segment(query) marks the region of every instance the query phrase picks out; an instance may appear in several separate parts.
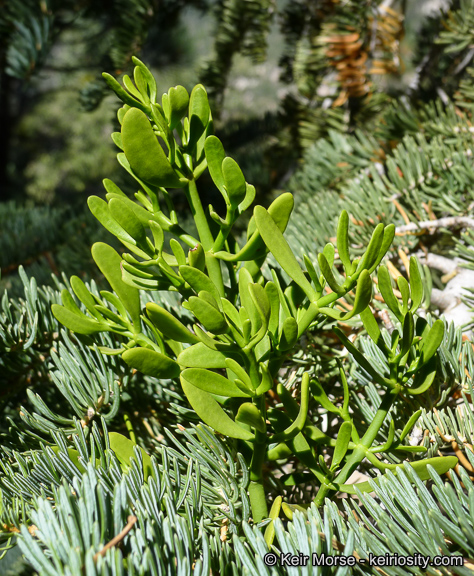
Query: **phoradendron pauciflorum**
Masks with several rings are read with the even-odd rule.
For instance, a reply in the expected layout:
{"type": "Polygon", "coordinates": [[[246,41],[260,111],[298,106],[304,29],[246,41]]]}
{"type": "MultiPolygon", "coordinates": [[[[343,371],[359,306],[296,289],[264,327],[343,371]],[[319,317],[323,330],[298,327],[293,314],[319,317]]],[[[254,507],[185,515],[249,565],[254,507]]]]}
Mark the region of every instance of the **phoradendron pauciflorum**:
{"type": "MultiPolygon", "coordinates": [[[[181,86],[170,88],[158,103],[156,81],[145,65],[135,58],[134,82],[125,75],[122,86],[106,73],[104,78],[124,104],[117,112],[122,131],[111,136],[119,149],[118,161],[140,186],[132,201],[111,180],[105,180],[106,200],[93,196],[88,201],[91,211],[104,227],[119,239],[126,250],[120,255],[104,242],[93,245],[92,256],[114,291],[101,291],[102,300],[90,292],[78,277],[71,278],[72,291],[83,305],[82,310],[67,290],[62,291],[62,305],[52,306],[56,318],[75,333],[91,335],[105,330],[122,336],[119,349],[102,349],[103,354],[120,354],[128,365],[153,377],[179,379],[186,398],[201,420],[219,433],[234,440],[237,450],[246,455],[250,474],[249,495],[254,523],[269,516],[263,470],[265,462],[297,458],[320,484],[315,503],[320,506],[329,493],[356,491],[347,481],[365,458],[379,470],[394,469],[399,465],[384,463],[376,454],[422,452],[427,449],[403,444],[420,413],[408,414],[404,428],[396,430],[392,419],[387,442],[376,445],[377,435],[398,395],[408,397],[426,392],[436,376],[437,350],[443,338],[444,324],[440,319],[431,325],[416,314],[424,294],[417,261],[411,258],[409,280],[398,279],[399,300],[395,295],[387,268],[380,264],[394,238],[394,226],[376,225],[366,250],[359,258],[350,259],[349,215],[343,210],[338,221],[336,247],[329,242],[314,263],[305,256],[303,269],[283,236],[293,208],[292,194],[282,194],[267,208],[255,206],[248,224],[246,239],[240,246],[231,232],[236,221],[254,202],[255,192],[234,160],[226,155],[221,141],[213,134],[212,117],[205,88],[197,84],[190,94],[181,86]],[[379,388],[382,400],[375,417],[362,432],[353,422],[348,385],[342,367],[339,373],[345,394],[339,405],[332,404],[318,380],[303,374],[297,401],[276,376],[298,340],[315,324],[327,319],[342,323],[357,315],[389,366],[383,374],[366,359],[341,329],[333,328],[343,344],[379,388]],[[140,307],[139,290],[175,291],[181,295],[181,303],[195,319],[188,327],[158,303],[149,303],[143,311],[140,307]],[[377,278],[380,294],[402,327],[393,331],[390,342],[383,336],[371,308],[374,273],[378,267],[377,278]],[[310,399],[340,419],[337,437],[330,437],[312,423],[308,414],[310,399]],[[225,214],[219,214],[201,197],[196,183],[207,168],[225,203],[225,214]],[[185,194],[198,234],[192,235],[180,225],[172,191],[179,188],[185,194]],[[271,281],[262,274],[262,266],[269,251],[290,280],[286,285],[273,269],[271,281]],[[350,310],[343,312],[336,304],[351,292],[350,310]],[[333,458],[328,462],[321,454],[322,448],[330,449],[333,458]],[[280,404],[269,401],[268,392],[279,398],[280,404]]],[[[458,462],[453,456],[413,461],[412,465],[422,479],[428,478],[428,464],[443,474],[458,462]]],[[[277,497],[269,515],[278,516],[282,499],[277,497]]],[[[299,481],[294,475],[285,479],[287,486],[299,481]]],[[[368,482],[358,485],[359,490],[372,490],[368,482]]]]}

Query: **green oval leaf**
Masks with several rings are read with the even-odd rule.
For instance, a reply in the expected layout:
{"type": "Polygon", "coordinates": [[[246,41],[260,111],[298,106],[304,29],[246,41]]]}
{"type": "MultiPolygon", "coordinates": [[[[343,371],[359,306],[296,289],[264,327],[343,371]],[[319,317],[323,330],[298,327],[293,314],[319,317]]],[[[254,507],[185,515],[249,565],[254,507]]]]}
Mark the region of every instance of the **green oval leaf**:
{"type": "Polygon", "coordinates": [[[222,170],[222,164],[226,156],[222,142],[216,136],[212,135],[207,137],[204,146],[209,172],[214,183],[226,199],[227,195],[225,186],[225,182],[222,170]]]}
{"type": "Polygon", "coordinates": [[[391,245],[395,234],[395,224],[389,224],[384,230],[382,242],[379,251],[378,255],[374,263],[368,269],[369,273],[372,273],[375,269],[380,263],[383,257],[384,257],[391,245]]]}
{"type": "Polygon", "coordinates": [[[399,360],[405,356],[412,346],[415,328],[413,316],[412,312],[406,312],[403,322],[403,329],[401,345],[400,352],[397,358],[399,360]]]}
{"type": "Polygon", "coordinates": [[[415,314],[423,299],[423,285],[419,268],[418,261],[413,255],[410,259],[410,264],[409,268],[410,274],[410,282],[411,302],[412,300],[410,311],[415,314]]]}
{"type": "Polygon", "coordinates": [[[339,257],[345,269],[346,275],[349,275],[352,269],[352,264],[350,259],[349,250],[349,239],[348,235],[349,221],[349,217],[347,211],[343,210],[339,218],[337,229],[337,246],[339,257]]]}
{"type": "Polygon", "coordinates": [[[134,240],[133,244],[137,246],[146,253],[151,250],[146,241],[147,238],[145,230],[142,224],[133,211],[129,207],[126,201],[119,198],[112,198],[109,203],[109,210],[111,215],[115,220],[134,240]]]}
{"type": "Polygon", "coordinates": [[[378,271],[378,286],[381,294],[385,302],[389,308],[395,315],[400,322],[404,321],[403,320],[403,315],[400,309],[398,301],[395,296],[393,292],[389,271],[386,266],[381,266],[378,271]]]}
{"type": "Polygon", "coordinates": [[[146,375],[153,376],[159,378],[176,378],[180,373],[180,367],[178,363],[163,354],[147,348],[134,348],[128,350],[123,353],[122,357],[128,365],[146,375]]]}
{"type": "Polygon", "coordinates": [[[228,330],[228,326],[224,316],[210,303],[201,297],[191,296],[188,301],[190,309],[198,320],[207,330],[213,334],[220,334],[224,333],[228,330]]]}
{"type": "Polygon", "coordinates": [[[132,60],[135,65],[140,69],[146,82],[148,86],[150,98],[151,102],[155,102],[157,93],[156,81],[151,73],[144,63],[140,61],[136,56],[132,56],[132,60]]]}
{"type": "Polygon", "coordinates": [[[119,461],[123,466],[125,470],[129,468],[131,464],[130,461],[132,459],[136,460],[136,456],[134,450],[135,445],[140,450],[142,457],[143,463],[144,479],[146,480],[152,473],[152,464],[150,456],[139,446],[135,444],[129,439],[121,434],[114,432],[109,432],[109,444],[119,461]]]}
{"type": "Polygon", "coordinates": [[[190,266],[179,266],[179,272],[182,277],[191,287],[197,294],[203,290],[212,294],[218,304],[220,301],[220,295],[216,285],[212,281],[205,273],[198,269],[190,266]]]}
{"type": "MultiPolygon", "coordinates": [[[[431,479],[428,466],[432,466],[440,476],[456,466],[458,459],[453,456],[446,456],[444,457],[436,457],[424,460],[408,463],[410,465],[422,481],[431,479]]],[[[350,494],[356,494],[356,487],[361,493],[375,491],[370,481],[354,484],[347,484],[339,485],[338,489],[342,492],[350,494]]],[[[387,466],[395,476],[401,468],[406,471],[404,463],[394,465],[387,466]]],[[[380,480],[388,476],[385,474],[373,479],[372,482],[380,486],[380,480]]]]}
{"type": "Polygon", "coordinates": [[[123,146],[121,134],[120,132],[115,132],[111,134],[111,137],[113,141],[118,148],[123,151],[123,146]]]}
{"type": "Polygon", "coordinates": [[[205,267],[205,253],[201,244],[199,242],[195,247],[190,249],[188,252],[188,260],[189,266],[203,271],[205,267]]]}
{"type": "Polygon", "coordinates": [[[169,312],[160,306],[154,303],[148,303],[146,306],[147,314],[152,322],[164,336],[178,342],[194,344],[200,340],[191,332],[174,316],[169,312]]]}
{"type": "Polygon", "coordinates": [[[322,287],[314,266],[309,257],[305,254],[304,253],[303,257],[306,269],[317,291],[317,292],[322,293],[323,287],[322,287]]]}
{"type": "Polygon", "coordinates": [[[262,374],[261,375],[261,381],[258,387],[255,392],[256,397],[265,393],[273,387],[273,380],[269,371],[267,367],[263,364],[260,365],[262,374]]]}
{"type": "Polygon", "coordinates": [[[185,379],[181,379],[182,388],[191,405],[202,421],[218,432],[228,437],[246,440],[253,440],[255,435],[240,426],[229,417],[209,393],[194,386],[185,379]]]}
{"type": "Polygon", "coordinates": [[[278,518],[282,504],[282,496],[277,496],[272,505],[269,515],[272,521],[268,525],[265,530],[264,539],[266,543],[269,548],[272,546],[275,535],[274,521],[278,518]]]}
{"type": "MultiPolygon", "coordinates": [[[[71,461],[79,470],[82,474],[86,472],[86,467],[80,462],[79,457],[79,452],[76,450],[71,448],[67,448],[67,452],[68,456],[71,461]]],[[[58,446],[50,446],[51,450],[57,455],[65,452],[58,446]]],[[[95,458],[96,466],[100,466],[100,460],[95,458]]]]}
{"type": "Polygon", "coordinates": [[[436,367],[436,360],[431,359],[433,360],[427,363],[421,370],[418,370],[413,380],[413,386],[410,388],[404,388],[405,392],[411,395],[418,395],[423,393],[427,391],[431,386],[433,382],[437,372],[436,367]]]}
{"type": "Polygon", "coordinates": [[[397,285],[401,294],[402,298],[402,306],[401,308],[403,316],[408,312],[408,303],[410,295],[409,285],[407,281],[402,275],[397,278],[397,285]]]}
{"type": "Polygon", "coordinates": [[[229,157],[226,157],[222,163],[222,173],[226,188],[229,200],[233,208],[236,208],[242,202],[246,195],[246,191],[247,191],[245,178],[239,166],[236,161],[229,157]]]}
{"type": "Polygon", "coordinates": [[[201,342],[183,350],[179,355],[177,360],[180,365],[187,368],[199,368],[220,369],[224,369],[227,367],[226,360],[228,356],[228,353],[224,354],[223,352],[210,348],[201,342]]]}
{"type": "MultiPolygon", "coordinates": [[[[140,66],[136,66],[134,69],[134,80],[137,87],[142,97],[142,99],[146,104],[150,103],[151,95],[151,90],[148,84],[145,74],[140,66]]],[[[154,101],[154,98],[151,100],[154,101]]]]}
{"type": "Polygon", "coordinates": [[[331,268],[327,259],[323,253],[318,254],[318,261],[321,271],[329,286],[333,292],[340,293],[341,291],[341,287],[336,281],[331,268]]]}
{"type": "Polygon", "coordinates": [[[253,388],[251,380],[249,376],[246,372],[242,365],[231,358],[226,358],[226,364],[227,368],[237,376],[243,383],[248,390],[252,390],[253,388]]]}
{"type": "Polygon", "coordinates": [[[333,413],[340,414],[341,412],[340,408],[336,407],[329,399],[326,393],[321,385],[317,379],[313,379],[311,382],[311,392],[316,402],[320,404],[323,408],[329,412],[333,413]]]}
{"type": "Polygon", "coordinates": [[[266,431],[266,426],[264,421],[258,409],[255,405],[250,402],[246,402],[240,406],[236,416],[236,421],[238,421],[248,425],[263,433],[266,431]]]}
{"type": "Polygon", "coordinates": [[[125,308],[120,300],[117,295],[109,291],[103,290],[100,293],[101,297],[114,306],[122,317],[125,318],[127,317],[127,313],[125,308]]]}
{"type": "Polygon", "coordinates": [[[129,106],[135,107],[131,109],[139,109],[144,112],[149,112],[148,106],[145,105],[131,96],[118,82],[114,77],[107,73],[102,73],[102,76],[108,85],[116,94],[123,102],[129,106]]]}
{"type": "Polygon", "coordinates": [[[420,366],[426,364],[434,355],[441,344],[443,340],[444,334],[444,321],[440,319],[435,321],[427,335],[423,337],[421,348],[421,353],[422,351],[420,366]]]}
{"type": "Polygon", "coordinates": [[[139,90],[137,89],[128,75],[124,75],[122,79],[124,85],[127,90],[136,98],[144,103],[146,103],[139,90]]]}
{"type": "Polygon", "coordinates": [[[369,304],[372,298],[372,282],[370,274],[366,269],[361,274],[358,280],[356,291],[355,299],[353,309],[345,319],[352,318],[354,315],[359,314],[365,310],[369,304]]]}
{"type": "Polygon", "coordinates": [[[383,241],[384,237],[384,225],[381,223],[376,226],[376,227],[369,242],[369,244],[362,258],[359,262],[355,273],[360,272],[365,269],[370,269],[374,265],[378,258],[383,241]]]}
{"type": "Polygon", "coordinates": [[[101,321],[101,316],[97,312],[95,307],[97,303],[96,302],[84,283],[78,276],[71,276],[70,283],[72,288],[77,297],[86,307],[89,313],[101,321]]]}
{"type": "Polygon", "coordinates": [[[80,315],[63,306],[56,304],[52,304],[52,313],[58,321],[72,331],[81,334],[88,335],[109,330],[108,324],[104,323],[100,323],[95,320],[88,317],[81,313],[80,315]]]}
{"type": "Polygon", "coordinates": [[[190,368],[184,370],[181,374],[181,381],[185,380],[194,386],[200,389],[215,395],[229,397],[236,397],[240,398],[245,397],[251,397],[251,392],[245,392],[235,385],[234,383],[218,373],[210,371],[206,369],[196,368],[190,368]]]}
{"type": "Polygon", "coordinates": [[[278,349],[281,351],[286,351],[291,349],[295,345],[298,338],[298,325],[296,321],[293,317],[289,317],[284,320],[281,333],[280,340],[278,344],[278,349]]]}
{"type": "Polygon", "coordinates": [[[322,253],[324,254],[330,268],[333,266],[335,257],[335,249],[334,245],[330,242],[324,246],[322,253]]]}
{"type": "Polygon", "coordinates": [[[331,465],[331,470],[336,470],[340,463],[341,463],[347,452],[352,432],[352,423],[347,421],[342,423],[339,429],[338,434],[336,439],[336,443],[332,460],[331,465]]]}
{"type": "Polygon", "coordinates": [[[261,206],[256,206],[254,212],[255,219],[258,230],[266,245],[272,253],[276,260],[285,271],[300,287],[311,301],[317,300],[318,295],[307,280],[294,255],[291,249],[277,225],[270,214],[261,206]]]}
{"type": "Polygon", "coordinates": [[[256,307],[254,300],[251,295],[250,288],[253,284],[253,279],[249,271],[245,268],[241,268],[239,272],[238,282],[241,307],[242,311],[240,314],[247,314],[252,326],[251,335],[255,334],[261,326],[261,316],[256,307]]]}
{"type": "Polygon", "coordinates": [[[193,89],[190,96],[189,107],[189,134],[187,146],[191,153],[195,148],[196,161],[200,162],[201,154],[204,150],[204,141],[206,134],[206,128],[210,122],[211,116],[210,108],[207,93],[203,85],[197,84],[193,89]]]}
{"type": "Polygon", "coordinates": [[[170,111],[169,124],[172,131],[187,113],[189,102],[189,95],[186,89],[182,86],[177,86],[169,89],[168,94],[168,99],[170,111]]]}
{"type": "Polygon", "coordinates": [[[366,307],[360,314],[361,320],[367,333],[376,345],[384,351],[386,350],[386,346],[383,339],[380,329],[376,320],[370,308],[371,307],[366,307]]]}
{"type": "Polygon", "coordinates": [[[136,243],[135,239],[126,232],[110,214],[108,203],[96,196],[90,196],[87,201],[90,211],[101,224],[110,232],[120,240],[135,245],[136,243]]]}
{"type": "Polygon", "coordinates": [[[402,433],[401,433],[399,438],[399,442],[402,442],[407,435],[408,435],[418,419],[422,413],[422,409],[420,409],[413,413],[409,420],[404,427],[402,433]]]}
{"type": "Polygon", "coordinates": [[[256,190],[254,186],[247,183],[246,184],[246,193],[245,197],[238,207],[239,213],[241,214],[251,206],[255,199],[256,195],[256,190]]]}
{"type": "Polygon", "coordinates": [[[248,286],[249,293],[252,300],[260,317],[261,322],[267,327],[270,316],[271,311],[269,299],[265,290],[260,284],[256,283],[249,283],[248,286]]]}
{"type": "Polygon", "coordinates": [[[131,317],[135,331],[140,331],[140,304],[139,293],[137,289],[128,285],[122,280],[121,261],[120,255],[111,247],[104,243],[98,242],[93,245],[91,251],[94,260],[114,291],[118,296],[124,305],[131,317]]]}
{"type": "Polygon", "coordinates": [[[155,186],[175,188],[180,188],[186,183],[181,181],[173,169],[155,135],[147,117],[142,111],[132,107],[124,116],[121,132],[125,155],[133,171],[138,177],[146,182],[155,186]]]}

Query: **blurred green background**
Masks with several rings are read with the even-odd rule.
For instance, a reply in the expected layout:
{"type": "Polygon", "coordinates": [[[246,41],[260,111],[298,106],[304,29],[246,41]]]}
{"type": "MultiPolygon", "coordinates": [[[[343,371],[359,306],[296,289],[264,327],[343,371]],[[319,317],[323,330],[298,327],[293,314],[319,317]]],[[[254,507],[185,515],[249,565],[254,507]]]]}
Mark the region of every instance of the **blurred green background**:
{"type": "MultiPolygon", "coordinates": [[[[87,274],[93,267],[89,249],[92,242],[109,237],[86,211],[87,196],[103,194],[102,179],[108,177],[131,194],[134,186],[115,160],[116,149],[109,135],[118,128],[116,113],[119,103],[115,95],[108,91],[99,73],[106,70],[118,77],[131,71],[131,55],[138,55],[152,70],[162,91],[181,83],[189,90],[200,81],[205,83],[216,111],[216,130],[228,153],[240,163],[247,180],[257,187],[257,201],[266,204],[287,185],[302,156],[302,149],[335,126],[342,131],[351,131],[357,124],[347,119],[347,107],[328,110],[335,118],[326,118],[323,98],[316,94],[317,85],[311,95],[297,93],[321,67],[315,47],[316,65],[309,39],[313,29],[330,16],[325,2],[304,0],[104,0],[98,1],[4,0],[0,2],[0,192],[0,289],[7,287],[12,295],[22,290],[17,273],[20,264],[41,283],[51,283],[51,274],[87,274]],[[300,140],[298,122],[306,132],[300,140]],[[303,114],[311,111],[309,121],[303,114]]],[[[395,97],[411,82],[413,71],[412,45],[424,16],[441,5],[440,1],[420,0],[390,3],[407,14],[400,51],[404,72],[376,80],[385,92],[395,97]]],[[[361,116],[362,123],[379,111],[375,100],[361,116]]],[[[212,181],[203,179],[203,192],[214,202],[212,181]]],[[[346,31],[349,25],[333,16],[346,31]]],[[[341,12],[345,8],[333,1],[341,12]]]]}

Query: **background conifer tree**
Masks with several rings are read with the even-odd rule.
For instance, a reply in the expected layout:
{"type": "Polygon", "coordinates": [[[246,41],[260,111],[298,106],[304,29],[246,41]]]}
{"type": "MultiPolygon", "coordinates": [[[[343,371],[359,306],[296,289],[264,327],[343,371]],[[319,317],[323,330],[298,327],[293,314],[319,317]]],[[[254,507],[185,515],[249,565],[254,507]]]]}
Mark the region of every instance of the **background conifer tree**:
{"type": "MultiPolygon", "coordinates": [[[[294,193],[296,207],[284,236],[303,267],[305,254],[313,261],[333,238],[342,208],[351,220],[351,255],[363,254],[377,223],[396,225],[395,238],[385,260],[398,297],[403,298],[402,277],[410,279],[410,256],[419,257],[424,297],[417,313],[431,324],[441,317],[444,327],[435,381],[430,392],[398,400],[391,412],[396,429],[409,412],[417,417],[406,443],[427,449],[421,458],[456,455],[459,464],[444,477],[430,468],[424,482],[407,463],[396,475],[388,471],[371,492],[356,498],[326,500],[322,506],[303,507],[317,495],[301,460],[269,462],[268,502],[284,497],[286,513],[272,523],[275,548],[282,552],[342,554],[460,555],[462,567],[442,567],[442,574],[474,574],[473,515],[474,442],[472,317],[474,306],[474,173],[472,144],[474,1],[462,0],[444,3],[416,16],[417,26],[409,29],[415,3],[382,1],[358,2],[332,0],[275,2],[224,0],[217,2],[97,2],[63,3],[5,0],[0,19],[0,109],[5,118],[0,157],[8,159],[10,136],[29,94],[24,80],[38,75],[64,33],[82,19],[107,36],[80,97],[91,111],[103,98],[107,88],[97,78],[103,69],[120,77],[146,39],[167,26],[178,25],[178,17],[188,4],[214,12],[214,53],[199,72],[222,119],[217,121],[226,149],[241,151],[243,168],[264,165],[269,175],[260,188],[260,201],[267,205],[283,188],[294,193]],[[225,109],[235,58],[244,55],[254,66],[262,65],[271,28],[278,25],[284,41],[280,65],[282,84],[279,112],[226,123],[225,109]],[[300,479],[297,488],[289,486],[284,475],[300,479]]],[[[10,289],[4,292],[0,312],[0,405],[2,411],[0,473],[0,539],[8,555],[0,563],[1,574],[211,574],[287,574],[286,568],[264,566],[265,528],[251,521],[245,454],[236,454],[235,445],[200,423],[176,381],[144,375],[125,364],[119,355],[102,354],[125,343],[125,337],[102,333],[94,338],[69,332],[52,314],[51,305],[61,303],[61,289],[72,292],[69,276],[79,274],[96,297],[109,286],[91,259],[89,248],[96,240],[114,244],[114,238],[73,204],[25,205],[12,193],[11,163],[3,162],[2,189],[10,202],[0,204],[2,283],[10,289]],[[125,448],[109,442],[119,434],[131,438],[133,458],[124,464],[117,455],[125,448]]],[[[382,370],[385,360],[357,316],[341,325],[356,347],[351,355],[343,349],[330,322],[317,325],[294,346],[277,377],[296,396],[303,372],[318,375],[329,403],[312,414],[313,422],[333,438],[338,434],[330,405],[342,399],[341,362],[347,375],[354,420],[361,425],[373,419],[381,398],[357,352],[382,370]]],[[[140,294],[142,308],[152,300],[189,325],[191,316],[171,293],[148,291],[140,294]]],[[[389,338],[400,322],[375,286],[374,317],[389,338]]],[[[365,462],[359,473],[370,479],[377,476],[373,463],[365,462]]],[[[380,431],[379,442],[390,442],[392,426],[388,421],[380,431]]],[[[289,280],[272,256],[268,259],[282,282],[289,280]]],[[[344,270],[338,251],[334,258],[337,281],[344,270]]],[[[400,464],[406,458],[386,454],[385,465],[400,464]]],[[[374,568],[358,566],[353,573],[378,573],[374,568]]],[[[383,567],[386,574],[401,575],[400,567],[383,567]]],[[[342,307],[349,310],[355,300],[349,294],[342,307]]],[[[309,566],[301,574],[323,574],[309,566]]],[[[435,574],[431,567],[415,574],[435,574]]],[[[330,569],[339,576],[352,572],[330,569]]],[[[214,194],[210,178],[205,189],[214,194]]],[[[416,451],[408,460],[418,462],[416,451]]]]}

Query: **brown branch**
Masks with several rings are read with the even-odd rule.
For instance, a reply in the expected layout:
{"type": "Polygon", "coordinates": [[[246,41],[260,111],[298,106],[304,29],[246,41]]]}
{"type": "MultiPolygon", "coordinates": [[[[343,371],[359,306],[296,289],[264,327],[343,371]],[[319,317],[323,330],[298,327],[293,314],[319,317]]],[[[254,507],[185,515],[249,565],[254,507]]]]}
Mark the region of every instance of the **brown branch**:
{"type": "Polygon", "coordinates": [[[115,546],[121,542],[130,531],[134,525],[137,521],[137,517],[133,515],[129,515],[127,519],[127,524],[122,531],[109,542],[98,552],[94,556],[94,561],[98,561],[97,560],[99,556],[105,556],[107,550],[115,546]]]}
{"type": "Polygon", "coordinates": [[[463,216],[458,216],[454,217],[447,217],[429,221],[415,222],[396,227],[396,235],[402,235],[410,233],[415,233],[433,228],[450,228],[455,227],[470,228],[474,229],[474,218],[463,216]]]}

